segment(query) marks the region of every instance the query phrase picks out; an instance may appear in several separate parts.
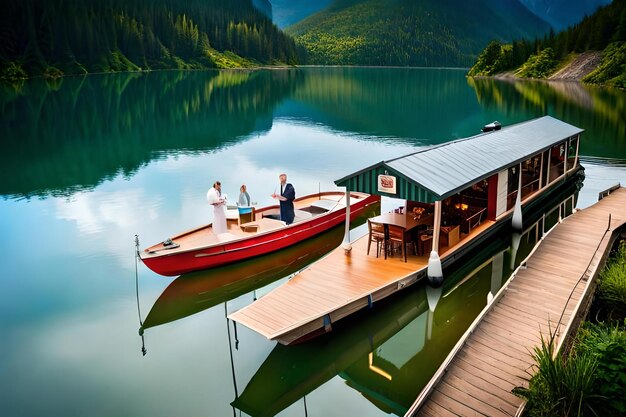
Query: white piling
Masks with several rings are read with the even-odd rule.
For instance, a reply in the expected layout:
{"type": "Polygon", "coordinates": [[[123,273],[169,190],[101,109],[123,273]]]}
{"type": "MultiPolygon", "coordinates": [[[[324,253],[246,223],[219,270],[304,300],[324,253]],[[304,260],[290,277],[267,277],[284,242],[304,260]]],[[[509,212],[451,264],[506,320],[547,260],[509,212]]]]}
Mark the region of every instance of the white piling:
{"type": "Polygon", "coordinates": [[[345,199],[346,201],[346,210],[345,231],[344,238],[341,247],[345,250],[346,254],[350,253],[352,248],[350,240],[350,190],[346,187],[345,199]]]}
{"type": "Polygon", "coordinates": [[[432,250],[430,254],[427,271],[428,281],[432,286],[436,287],[440,286],[443,282],[443,277],[441,261],[438,255],[437,251],[432,250]]]}

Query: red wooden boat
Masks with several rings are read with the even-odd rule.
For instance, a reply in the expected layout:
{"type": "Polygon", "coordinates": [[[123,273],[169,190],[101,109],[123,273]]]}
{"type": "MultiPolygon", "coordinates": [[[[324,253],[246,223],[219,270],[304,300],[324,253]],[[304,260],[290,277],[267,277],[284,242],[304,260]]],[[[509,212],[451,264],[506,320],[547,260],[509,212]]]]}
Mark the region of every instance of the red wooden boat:
{"type": "MultiPolygon", "coordinates": [[[[346,215],[345,192],[324,192],[299,198],[294,201],[296,218],[290,226],[275,218],[279,215],[279,205],[263,207],[241,215],[237,209],[230,210],[227,216],[228,229],[226,233],[217,234],[213,233],[211,223],[173,237],[140,252],[140,258],[152,270],[160,275],[172,276],[198,270],[211,268],[279,250],[344,223],[346,215]]],[[[379,202],[380,197],[358,192],[350,192],[350,221],[355,220],[369,205],[379,202]]]]}

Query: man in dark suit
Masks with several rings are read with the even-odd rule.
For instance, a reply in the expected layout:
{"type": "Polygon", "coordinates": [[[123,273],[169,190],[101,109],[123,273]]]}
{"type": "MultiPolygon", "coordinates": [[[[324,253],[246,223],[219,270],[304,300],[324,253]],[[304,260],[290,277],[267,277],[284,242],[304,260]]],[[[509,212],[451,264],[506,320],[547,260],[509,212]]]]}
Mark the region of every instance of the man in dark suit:
{"type": "Polygon", "coordinates": [[[295,190],[291,183],[287,183],[287,175],[282,173],[279,177],[281,188],[280,194],[272,193],[272,197],[279,200],[280,204],[280,219],[288,225],[293,223],[295,217],[293,200],[295,199],[295,190]]]}

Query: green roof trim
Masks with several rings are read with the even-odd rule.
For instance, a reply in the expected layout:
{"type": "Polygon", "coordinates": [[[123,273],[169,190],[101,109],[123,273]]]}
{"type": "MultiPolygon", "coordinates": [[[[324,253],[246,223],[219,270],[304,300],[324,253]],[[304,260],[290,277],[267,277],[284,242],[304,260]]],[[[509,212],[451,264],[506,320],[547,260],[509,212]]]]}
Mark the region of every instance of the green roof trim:
{"type": "Polygon", "coordinates": [[[427,203],[433,203],[440,200],[440,196],[414,182],[399,172],[388,166],[383,162],[345,178],[335,181],[336,186],[346,187],[352,191],[356,191],[395,198],[399,198],[412,201],[419,201],[427,203]],[[378,175],[390,175],[396,177],[396,195],[378,191],[378,175]]]}

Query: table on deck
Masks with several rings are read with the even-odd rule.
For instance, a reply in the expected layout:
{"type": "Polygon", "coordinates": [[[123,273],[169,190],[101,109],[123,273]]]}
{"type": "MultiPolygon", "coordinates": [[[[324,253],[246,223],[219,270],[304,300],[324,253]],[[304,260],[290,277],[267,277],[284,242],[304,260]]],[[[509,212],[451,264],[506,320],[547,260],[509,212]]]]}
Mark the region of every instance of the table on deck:
{"type": "Polygon", "coordinates": [[[404,231],[406,241],[406,234],[418,226],[423,225],[432,224],[433,216],[429,215],[416,220],[411,216],[406,214],[392,213],[386,213],[376,216],[370,219],[371,222],[383,224],[386,238],[388,237],[388,226],[391,225],[401,227],[404,231]]]}
{"type": "Polygon", "coordinates": [[[407,231],[409,231],[415,227],[421,224],[426,224],[421,222],[422,219],[416,220],[412,217],[405,214],[393,213],[385,213],[374,217],[370,219],[372,222],[381,223],[385,225],[393,225],[401,227],[407,231]]]}

